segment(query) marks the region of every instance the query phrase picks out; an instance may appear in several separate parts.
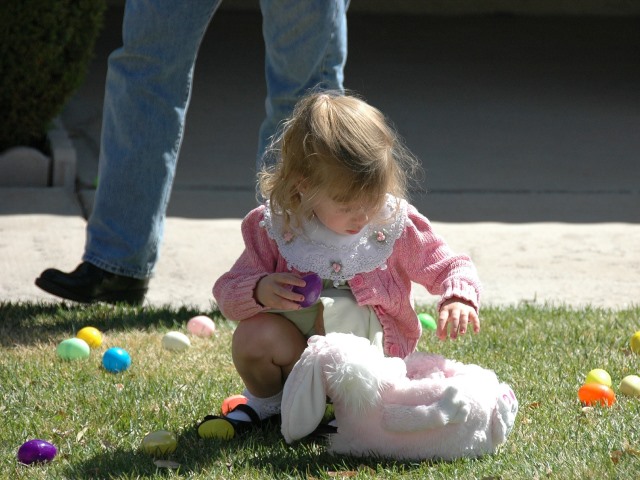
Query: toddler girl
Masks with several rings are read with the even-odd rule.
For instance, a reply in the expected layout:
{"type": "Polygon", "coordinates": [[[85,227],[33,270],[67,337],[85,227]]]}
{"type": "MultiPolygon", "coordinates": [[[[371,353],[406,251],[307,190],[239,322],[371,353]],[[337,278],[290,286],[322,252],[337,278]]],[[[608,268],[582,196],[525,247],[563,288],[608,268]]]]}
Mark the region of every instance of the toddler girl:
{"type": "Polygon", "coordinates": [[[474,265],[467,256],[455,255],[433,230],[428,220],[406,201],[407,178],[417,164],[378,110],[357,97],[331,92],[315,92],[300,100],[276,145],[279,158],[275,168],[260,174],[259,186],[266,203],[251,211],[241,223],[245,249],[231,269],[216,281],[212,292],[224,316],[239,323],[233,334],[232,351],[233,362],[246,387],[247,402],[224,416],[209,416],[197,427],[201,437],[229,438],[279,413],[283,384],[305,348],[308,336],[337,330],[366,337],[390,356],[404,357],[414,351],[422,330],[412,305],[411,282],[421,283],[433,294],[440,295],[437,334],[440,340],[466,333],[468,326],[479,332],[478,310],[480,285],[474,265]],[[303,295],[292,290],[305,284],[302,276],[312,271],[324,279],[320,301],[310,307],[302,308],[303,295]]]}

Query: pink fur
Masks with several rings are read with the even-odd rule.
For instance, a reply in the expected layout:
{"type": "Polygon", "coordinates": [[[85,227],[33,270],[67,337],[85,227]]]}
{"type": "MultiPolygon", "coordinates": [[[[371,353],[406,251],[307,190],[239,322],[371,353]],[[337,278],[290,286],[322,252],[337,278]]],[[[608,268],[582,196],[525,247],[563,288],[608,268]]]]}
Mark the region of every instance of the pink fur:
{"type": "Polygon", "coordinates": [[[474,457],[495,452],[497,447],[505,441],[514,423],[518,407],[517,399],[508,385],[499,382],[494,372],[476,365],[466,364],[425,353],[414,353],[404,360],[386,357],[366,340],[349,334],[330,333],[325,337],[312,337],[307,348],[286,382],[282,404],[282,432],[289,443],[312,432],[323,417],[325,395],[333,400],[338,431],[330,437],[329,452],[359,456],[369,455],[399,459],[452,459],[460,457],[474,457]]]}

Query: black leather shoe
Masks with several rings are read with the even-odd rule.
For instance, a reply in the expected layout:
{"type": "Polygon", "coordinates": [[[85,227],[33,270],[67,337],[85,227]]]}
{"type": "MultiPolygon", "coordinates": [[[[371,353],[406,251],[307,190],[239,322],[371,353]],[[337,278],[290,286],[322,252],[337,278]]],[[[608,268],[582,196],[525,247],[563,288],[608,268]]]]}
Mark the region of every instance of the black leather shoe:
{"type": "Polygon", "coordinates": [[[56,296],[82,303],[91,303],[98,302],[117,303],[121,302],[134,305],[138,305],[142,303],[148,288],[149,279],[139,279],[110,273],[87,262],[82,262],[73,272],[67,273],[54,269],[47,269],[35,280],[35,284],[43,290],[56,296]]]}

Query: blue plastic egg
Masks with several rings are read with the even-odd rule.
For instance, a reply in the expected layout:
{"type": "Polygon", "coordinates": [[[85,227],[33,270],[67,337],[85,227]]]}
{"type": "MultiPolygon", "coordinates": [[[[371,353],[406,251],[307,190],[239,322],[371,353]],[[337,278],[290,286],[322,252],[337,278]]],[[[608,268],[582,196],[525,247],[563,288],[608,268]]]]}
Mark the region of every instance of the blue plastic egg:
{"type": "Polygon", "coordinates": [[[118,347],[112,347],[103,353],[102,363],[104,368],[109,372],[116,373],[127,370],[131,364],[131,358],[127,351],[118,347]]]}

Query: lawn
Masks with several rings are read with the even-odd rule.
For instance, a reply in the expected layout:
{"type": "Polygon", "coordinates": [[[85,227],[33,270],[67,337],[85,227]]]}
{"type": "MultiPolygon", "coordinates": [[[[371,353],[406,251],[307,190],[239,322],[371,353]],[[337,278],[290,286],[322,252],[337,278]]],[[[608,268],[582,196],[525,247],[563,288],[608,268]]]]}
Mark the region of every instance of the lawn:
{"type": "Polygon", "coordinates": [[[292,446],[285,444],[276,426],[230,442],[199,439],[194,427],[206,414],[217,413],[224,398],[243,389],[233,367],[230,352],[231,326],[215,311],[203,312],[188,308],[156,308],[0,303],[0,479],[159,478],[244,478],[294,478],[327,479],[339,478],[490,479],[579,479],[638,478],[640,470],[640,400],[620,394],[617,388],[623,376],[640,373],[640,357],[629,350],[629,339],[640,327],[640,307],[625,310],[583,309],[525,304],[514,307],[482,309],[482,332],[456,341],[438,342],[430,332],[424,332],[418,350],[435,352],[468,363],[475,363],[495,370],[500,379],[512,385],[521,405],[514,429],[506,444],[493,456],[449,462],[396,462],[382,459],[330,456],[321,441],[306,440],[292,446]],[[610,373],[618,397],[614,406],[583,410],[576,394],[589,370],[601,367],[610,373]],[[161,336],[171,330],[185,331],[186,320],[197,314],[207,314],[217,323],[217,334],[210,338],[191,337],[192,347],[180,354],[162,349],[161,336]],[[57,344],[89,324],[104,332],[104,343],[85,360],[63,361],[56,356],[57,344]],[[18,463],[15,455],[21,443],[37,437],[55,444],[60,451],[52,463],[27,466],[18,463]],[[166,429],[177,435],[178,449],[166,458],[156,459],[139,450],[146,433],[166,429]],[[112,374],[101,367],[102,352],[116,345],[129,351],[133,362],[128,371],[112,374]]]}

